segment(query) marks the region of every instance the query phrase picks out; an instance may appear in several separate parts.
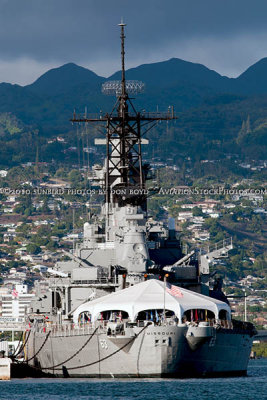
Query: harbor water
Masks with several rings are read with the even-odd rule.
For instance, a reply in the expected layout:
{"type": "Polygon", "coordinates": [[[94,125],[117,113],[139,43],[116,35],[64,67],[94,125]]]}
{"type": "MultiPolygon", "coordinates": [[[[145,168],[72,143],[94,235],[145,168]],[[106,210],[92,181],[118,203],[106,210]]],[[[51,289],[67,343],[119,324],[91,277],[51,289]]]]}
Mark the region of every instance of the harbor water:
{"type": "Polygon", "coordinates": [[[171,379],[108,379],[110,380],[93,379],[14,379],[10,381],[0,381],[0,399],[3,400],[64,400],[68,399],[75,400],[109,400],[113,399],[124,400],[152,400],[150,399],[167,400],[175,399],[184,400],[202,400],[207,399],[211,400],[215,399],[228,400],[267,400],[267,359],[250,360],[247,377],[231,378],[195,379],[182,379],[177,380],[171,379]]]}

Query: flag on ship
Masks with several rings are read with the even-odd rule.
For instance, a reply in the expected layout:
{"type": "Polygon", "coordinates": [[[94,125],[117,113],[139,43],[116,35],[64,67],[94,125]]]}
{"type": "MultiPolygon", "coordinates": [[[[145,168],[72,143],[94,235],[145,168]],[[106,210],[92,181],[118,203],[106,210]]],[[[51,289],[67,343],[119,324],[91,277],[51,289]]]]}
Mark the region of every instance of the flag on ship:
{"type": "Polygon", "coordinates": [[[17,290],[15,289],[13,289],[12,292],[12,297],[17,298],[19,297],[19,294],[17,290]]]}
{"type": "Polygon", "coordinates": [[[183,297],[183,295],[181,291],[178,287],[167,282],[166,285],[166,291],[172,295],[176,297],[181,297],[179,298],[183,297]]]}

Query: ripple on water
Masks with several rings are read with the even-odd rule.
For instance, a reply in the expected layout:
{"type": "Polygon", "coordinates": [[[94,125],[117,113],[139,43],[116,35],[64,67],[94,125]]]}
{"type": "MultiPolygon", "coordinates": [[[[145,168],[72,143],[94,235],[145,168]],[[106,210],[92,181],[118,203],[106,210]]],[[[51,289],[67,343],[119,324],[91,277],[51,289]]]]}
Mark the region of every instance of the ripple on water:
{"type": "Polygon", "coordinates": [[[107,380],[89,379],[29,379],[19,380],[15,379],[9,382],[5,381],[0,382],[0,400],[9,400],[13,399],[20,400],[82,400],[86,399],[91,400],[110,400],[114,399],[119,400],[172,400],[176,399],[183,400],[218,400],[267,400],[267,359],[253,360],[249,363],[248,377],[232,378],[202,379],[185,379],[181,380],[167,379],[134,379],[130,380],[120,379],[107,380]]]}

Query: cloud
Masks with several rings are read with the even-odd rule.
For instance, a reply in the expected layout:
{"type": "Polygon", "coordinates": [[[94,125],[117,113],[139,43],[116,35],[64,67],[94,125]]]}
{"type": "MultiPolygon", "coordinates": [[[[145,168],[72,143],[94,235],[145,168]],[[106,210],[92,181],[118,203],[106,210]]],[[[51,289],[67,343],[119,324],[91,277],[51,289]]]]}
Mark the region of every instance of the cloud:
{"type": "Polygon", "coordinates": [[[22,85],[22,86],[31,83],[48,70],[55,67],[59,66],[61,64],[47,63],[39,62],[35,60],[26,58],[20,58],[20,59],[9,61],[4,60],[0,60],[0,82],[5,82],[22,85]]]}
{"type": "Polygon", "coordinates": [[[122,14],[127,24],[126,32],[127,60],[127,67],[174,57],[200,62],[225,74],[236,75],[260,57],[267,55],[266,46],[267,27],[266,22],[267,4],[266,0],[226,0],[222,1],[206,0],[82,0],[0,0],[0,70],[4,78],[13,81],[28,83],[34,80],[41,71],[45,71],[46,66],[55,66],[71,61],[91,68],[100,74],[109,75],[119,68],[120,49],[118,24],[122,14]]]}
{"type": "Polygon", "coordinates": [[[229,77],[236,77],[246,70],[251,65],[255,63],[262,58],[267,57],[267,32],[247,35],[249,34],[236,34],[236,36],[218,38],[214,41],[213,37],[193,38],[189,40],[186,40],[176,46],[172,45],[168,48],[166,48],[162,55],[166,59],[174,56],[189,61],[203,64],[209,68],[229,77]]]}

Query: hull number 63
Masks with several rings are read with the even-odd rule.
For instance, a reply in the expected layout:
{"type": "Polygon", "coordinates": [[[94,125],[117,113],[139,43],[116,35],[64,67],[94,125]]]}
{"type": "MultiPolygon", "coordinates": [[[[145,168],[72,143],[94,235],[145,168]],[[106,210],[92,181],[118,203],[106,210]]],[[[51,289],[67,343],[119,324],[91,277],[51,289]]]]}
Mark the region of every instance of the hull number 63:
{"type": "Polygon", "coordinates": [[[109,348],[108,347],[107,343],[105,339],[101,339],[100,342],[100,344],[101,348],[105,349],[109,348]]]}

